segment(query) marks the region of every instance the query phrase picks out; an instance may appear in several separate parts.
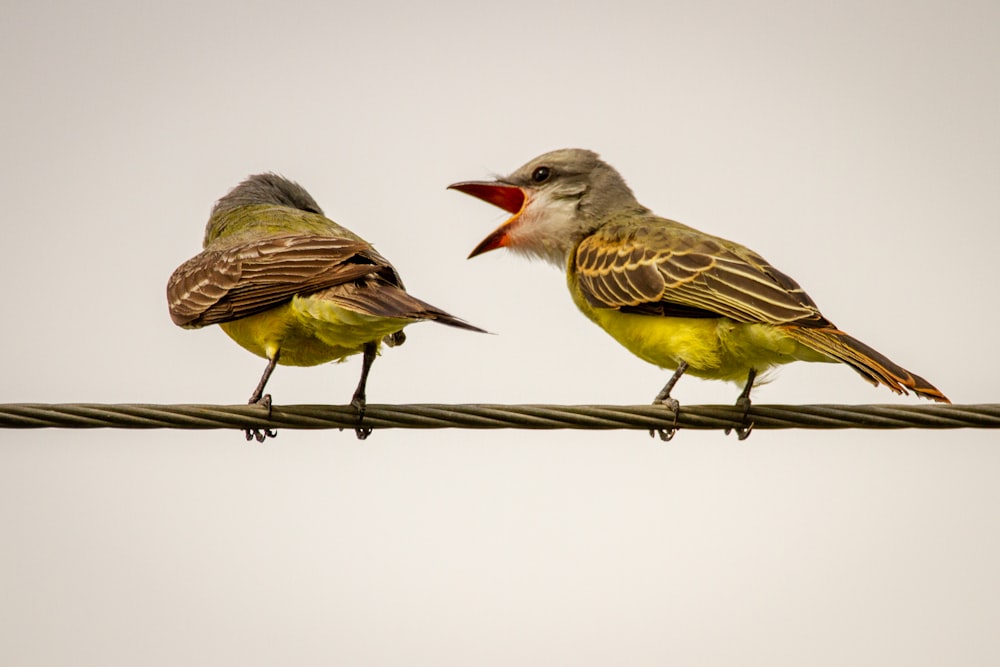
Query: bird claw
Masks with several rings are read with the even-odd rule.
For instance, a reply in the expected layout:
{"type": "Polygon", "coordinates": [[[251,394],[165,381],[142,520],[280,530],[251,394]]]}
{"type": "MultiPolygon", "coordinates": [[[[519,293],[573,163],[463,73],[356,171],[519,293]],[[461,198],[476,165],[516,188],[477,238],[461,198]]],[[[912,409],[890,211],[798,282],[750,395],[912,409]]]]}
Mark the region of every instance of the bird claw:
{"type": "Polygon", "coordinates": [[[742,441],[747,439],[753,429],[754,424],[751,422],[749,424],[737,427],[726,428],[724,432],[728,436],[731,432],[735,431],[739,441],[742,441]]]}
{"type": "Polygon", "coordinates": [[[677,431],[676,427],[666,429],[649,429],[650,437],[658,436],[662,442],[668,442],[673,439],[677,431]]]}
{"type": "Polygon", "coordinates": [[[727,428],[724,430],[727,436],[734,430],[739,441],[743,441],[747,439],[753,429],[754,425],[753,421],[748,421],[748,415],[751,403],[749,397],[741,395],[737,400],[736,407],[741,408],[743,413],[742,418],[742,422],[740,426],[727,428]]]}
{"type": "Polygon", "coordinates": [[[673,439],[678,429],[677,425],[678,421],[680,405],[677,399],[668,396],[654,401],[654,405],[660,404],[666,406],[673,412],[674,418],[674,426],[664,429],[649,429],[650,437],[659,436],[660,440],[664,442],[668,442],[673,439]]]}
{"type": "Polygon", "coordinates": [[[262,443],[268,438],[276,438],[277,434],[277,431],[272,429],[245,429],[244,432],[247,442],[256,439],[257,442],[262,443]]]}
{"type": "Polygon", "coordinates": [[[358,440],[365,440],[373,433],[373,428],[363,427],[362,426],[366,410],[366,400],[364,396],[355,395],[352,399],[351,405],[357,412],[357,425],[354,430],[358,440]]]}
{"type": "MultiPolygon", "coordinates": [[[[244,429],[245,438],[248,442],[255,439],[258,443],[262,443],[268,438],[275,438],[277,434],[276,430],[267,428],[263,429],[258,429],[244,429]]],[[[253,399],[247,404],[252,405],[257,405],[266,409],[268,420],[271,416],[272,400],[271,394],[266,394],[255,400],[253,399]]]]}

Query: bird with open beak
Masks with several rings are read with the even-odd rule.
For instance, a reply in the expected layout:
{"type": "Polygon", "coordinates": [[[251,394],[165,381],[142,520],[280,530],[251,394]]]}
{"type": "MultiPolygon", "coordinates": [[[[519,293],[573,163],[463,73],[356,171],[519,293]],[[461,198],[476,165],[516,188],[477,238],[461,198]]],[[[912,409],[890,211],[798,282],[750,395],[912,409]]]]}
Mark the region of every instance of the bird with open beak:
{"type": "MultiPolygon", "coordinates": [[[[791,361],[844,362],[870,382],[903,394],[910,392],[935,401],[950,402],[936,387],[840,330],[822,315],[814,302],[797,283],[749,248],[658,216],[640,204],[620,174],[591,150],[561,149],[540,156],[496,181],[465,181],[448,186],[502,208],[513,215],[475,247],[469,258],[502,247],[564,267],[573,301],[582,312],[640,359],[675,372],[653,401],[672,408],[676,424],[679,403],[669,395],[684,372],[705,378],[745,383],[736,405],[744,411],[737,433],[740,440],[750,435],[750,392],[759,373],[791,361]]],[[[660,431],[662,439],[672,438],[675,428],[660,431]]]]}

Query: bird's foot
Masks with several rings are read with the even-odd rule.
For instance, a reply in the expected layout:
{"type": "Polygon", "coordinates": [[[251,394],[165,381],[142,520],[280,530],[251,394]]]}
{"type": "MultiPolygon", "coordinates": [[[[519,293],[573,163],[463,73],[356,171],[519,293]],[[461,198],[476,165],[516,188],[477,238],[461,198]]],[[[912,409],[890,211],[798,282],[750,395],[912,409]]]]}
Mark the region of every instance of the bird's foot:
{"type": "Polygon", "coordinates": [[[678,400],[668,396],[662,398],[658,397],[653,404],[656,405],[663,405],[667,407],[673,412],[674,418],[674,426],[664,429],[650,429],[649,433],[651,438],[658,435],[661,441],[668,442],[676,435],[680,405],[678,400]]]}
{"type": "MultiPolygon", "coordinates": [[[[273,438],[277,437],[277,432],[272,429],[264,428],[266,429],[244,429],[244,433],[247,441],[255,440],[262,444],[268,437],[273,438]]],[[[272,399],[270,394],[266,394],[258,398],[251,398],[248,405],[257,405],[263,407],[267,410],[267,416],[269,420],[271,415],[272,399]]]]}
{"type": "Polygon", "coordinates": [[[726,436],[734,429],[739,441],[747,440],[754,426],[753,422],[748,420],[748,415],[751,404],[750,397],[741,395],[736,402],[736,408],[742,408],[742,422],[740,426],[725,429],[726,436]]]}
{"type": "Polygon", "coordinates": [[[366,440],[372,433],[373,429],[362,426],[366,410],[366,400],[364,396],[355,395],[351,402],[351,406],[357,411],[357,425],[355,428],[355,433],[358,440],[366,440]]]}

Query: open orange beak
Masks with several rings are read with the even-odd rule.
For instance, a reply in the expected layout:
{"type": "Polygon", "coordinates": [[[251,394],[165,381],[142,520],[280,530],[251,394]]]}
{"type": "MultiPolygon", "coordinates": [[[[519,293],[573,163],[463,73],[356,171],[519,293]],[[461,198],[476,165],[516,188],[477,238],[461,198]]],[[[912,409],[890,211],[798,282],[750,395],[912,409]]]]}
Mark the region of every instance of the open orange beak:
{"type": "Polygon", "coordinates": [[[507,245],[508,241],[508,233],[523,212],[528,202],[528,197],[522,188],[495,181],[468,181],[451,184],[447,189],[453,189],[478,198],[505,210],[513,215],[476,246],[469,256],[471,258],[497,248],[507,245]]]}

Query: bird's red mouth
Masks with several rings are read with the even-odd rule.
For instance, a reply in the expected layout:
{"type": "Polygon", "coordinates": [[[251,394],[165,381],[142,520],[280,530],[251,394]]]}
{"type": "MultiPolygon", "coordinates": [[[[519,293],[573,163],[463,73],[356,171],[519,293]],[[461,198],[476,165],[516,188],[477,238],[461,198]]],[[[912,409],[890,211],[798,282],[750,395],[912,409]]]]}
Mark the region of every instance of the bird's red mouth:
{"type": "Polygon", "coordinates": [[[508,212],[513,215],[476,246],[470,254],[470,258],[507,245],[510,231],[525,209],[528,202],[528,197],[524,190],[520,187],[495,181],[468,181],[453,184],[448,187],[470,195],[492,204],[508,212]]]}

